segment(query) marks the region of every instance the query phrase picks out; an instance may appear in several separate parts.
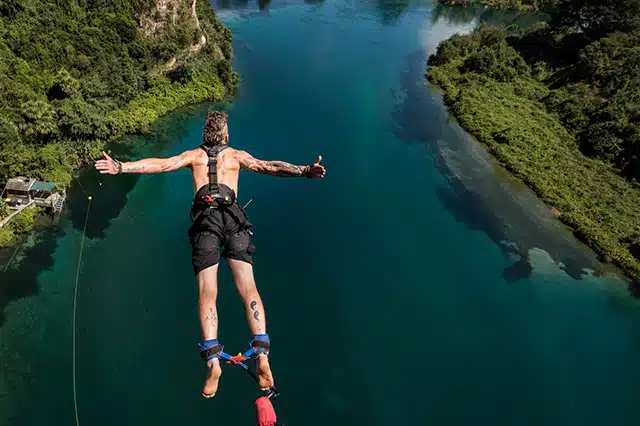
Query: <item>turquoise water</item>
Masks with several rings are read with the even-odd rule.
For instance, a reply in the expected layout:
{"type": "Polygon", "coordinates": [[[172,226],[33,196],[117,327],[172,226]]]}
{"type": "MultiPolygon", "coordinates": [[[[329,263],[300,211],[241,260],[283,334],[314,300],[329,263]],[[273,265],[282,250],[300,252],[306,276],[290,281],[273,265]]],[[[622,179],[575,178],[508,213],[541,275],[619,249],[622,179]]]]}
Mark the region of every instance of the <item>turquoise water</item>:
{"type": "MultiPolygon", "coordinates": [[[[241,179],[240,200],[252,200],[247,212],[256,228],[256,275],[273,341],[272,367],[282,396],[274,402],[281,420],[288,425],[471,425],[638,425],[640,414],[636,396],[640,381],[640,308],[622,280],[606,275],[593,254],[575,241],[529,191],[501,172],[483,150],[447,117],[440,95],[424,85],[426,57],[444,37],[470,30],[481,21],[531,23],[536,19],[476,8],[437,7],[429,3],[332,1],[323,2],[219,3],[218,14],[234,32],[235,64],[243,79],[240,94],[232,104],[196,106],[163,118],[148,136],[129,138],[112,148],[120,158],[173,154],[198,145],[207,109],[224,106],[230,113],[231,144],[263,158],[308,163],[323,154],[328,176],[321,183],[245,174],[241,179]]],[[[2,303],[0,421],[1,425],[74,424],[72,377],[72,313],[75,278],[88,195],[93,195],[78,288],[77,333],[77,398],[80,425],[169,425],[192,423],[252,424],[255,386],[241,371],[226,367],[215,401],[199,397],[204,370],[197,352],[196,294],[186,235],[191,189],[189,173],[105,179],[88,170],[73,188],[67,212],[58,229],[43,233],[0,274],[2,303]]],[[[249,334],[227,267],[221,270],[219,305],[220,337],[231,353],[245,348],[249,334]]]]}

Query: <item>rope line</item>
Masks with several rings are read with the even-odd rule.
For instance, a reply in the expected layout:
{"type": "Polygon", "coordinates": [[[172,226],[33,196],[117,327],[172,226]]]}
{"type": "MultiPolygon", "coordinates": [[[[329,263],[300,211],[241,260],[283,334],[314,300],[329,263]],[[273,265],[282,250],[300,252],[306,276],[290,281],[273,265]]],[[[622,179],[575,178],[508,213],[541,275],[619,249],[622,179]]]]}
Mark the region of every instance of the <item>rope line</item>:
{"type": "Polygon", "coordinates": [[[80,186],[82,190],[85,194],[85,196],[86,194],[88,198],[89,196],[89,195],[84,187],[80,181],[80,180],[75,177],[74,178],[76,181],[80,186]]]}
{"type": "Polygon", "coordinates": [[[88,221],[92,198],[90,195],[88,198],[87,208],[82,237],[75,283],[73,310],[73,322],[72,345],[73,348],[72,353],[72,366],[73,388],[73,395],[75,415],[76,426],[79,426],[79,422],[76,387],[76,315],[77,305],[78,285],[84,244],[88,221]]]}

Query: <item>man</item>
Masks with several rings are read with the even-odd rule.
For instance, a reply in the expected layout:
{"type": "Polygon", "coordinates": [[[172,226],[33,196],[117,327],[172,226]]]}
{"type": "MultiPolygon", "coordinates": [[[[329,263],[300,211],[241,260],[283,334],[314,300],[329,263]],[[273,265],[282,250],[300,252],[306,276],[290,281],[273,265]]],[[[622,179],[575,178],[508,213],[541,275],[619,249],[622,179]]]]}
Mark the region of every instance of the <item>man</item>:
{"type": "Polygon", "coordinates": [[[204,342],[200,345],[201,355],[207,362],[208,372],[202,393],[205,398],[212,398],[216,393],[221,372],[219,355],[223,347],[217,342],[218,322],[216,303],[217,291],[217,277],[220,249],[229,262],[238,291],[243,301],[250,330],[253,336],[251,346],[256,350],[256,369],[261,389],[268,389],[274,385],[268,359],[270,344],[267,332],[264,308],[254,280],[252,257],[255,248],[251,242],[252,228],[237,200],[239,172],[241,168],[264,174],[287,177],[324,178],[326,169],[321,165],[321,156],[313,165],[299,166],[280,161],[265,161],[256,159],[246,152],[228,147],[229,138],[226,113],[216,111],[208,113],[203,132],[204,143],[200,147],[166,159],[151,158],[133,162],[121,162],[114,160],[105,153],[103,159],[96,162],[95,167],[103,174],[171,172],[182,168],[191,168],[196,195],[191,210],[193,224],[188,232],[192,250],[192,261],[199,288],[198,310],[204,342]]]}

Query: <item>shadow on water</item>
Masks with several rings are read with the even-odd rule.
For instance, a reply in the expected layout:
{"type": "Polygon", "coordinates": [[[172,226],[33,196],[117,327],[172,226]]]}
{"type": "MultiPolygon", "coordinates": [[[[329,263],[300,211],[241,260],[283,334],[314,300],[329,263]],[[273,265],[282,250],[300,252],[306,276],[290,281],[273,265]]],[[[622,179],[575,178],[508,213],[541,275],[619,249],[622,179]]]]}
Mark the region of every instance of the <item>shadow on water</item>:
{"type": "Polygon", "coordinates": [[[503,278],[510,283],[531,275],[533,270],[529,258],[529,251],[534,248],[544,249],[574,280],[582,279],[586,268],[597,270],[600,266],[595,254],[585,249],[573,238],[527,188],[507,176],[501,177],[489,155],[458,126],[448,122],[447,116],[442,114],[442,99],[429,89],[424,75],[427,59],[427,52],[421,49],[407,57],[407,66],[401,77],[402,97],[392,116],[396,126],[395,135],[407,144],[421,144],[434,156],[437,166],[448,179],[449,183],[438,188],[437,196],[446,208],[457,220],[466,224],[469,228],[482,231],[498,246],[507,258],[518,260],[503,271],[503,278]]]}
{"type": "Polygon", "coordinates": [[[0,281],[2,285],[0,289],[0,327],[5,324],[5,308],[11,301],[26,297],[32,296],[38,294],[37,279],[40,272],[52,268],[54,264],[52,255],[57,246],[57,240],[66,234],[60,227],[53,227],[39,233],[33,237],[33,243],[23,249],[19,248],[17,253],[24,261],[19,264],[15,262],[5,269],[4,264],[0,272],[0,281]],[[24,268],[19,265],[23,263],[30,266],[24,268]]]}
{"type": "MultiPolygon", "coordinates": [[[[93,199],[86,234],[87,239],[103,238],[110,222],[121,214],[127,202],[128,194],[134,189],[139,177],[135,175],[103,176],[96,172],[90,165],[80,170],[70,187],[63,217],[59,225],[34,233],[32,243],[15,249],[15,256],[9,255],[0,268],[0,327],[5,323],[5,307],[13,301],[38,294],[38,277],[42,271],[52,268],[54,264],[53,256],[56,249],[58,239],[66,236],[65,225],[69,225],[78,232],[83,232],[87,205],[87,196],[91,195],[93,199]]],[[[211,109],[211,103],[187,108],[160,119],[150,130],[149,134],[142,136],[129,136],[116,143],[111,144],[109,151],[113,157],[125,161],[146,156],[161,156],[167,154],[176,141],[186,136],[188,132],[188,124],[194,115],[202,115],[203,120],[207,110],[211,109]]]]}

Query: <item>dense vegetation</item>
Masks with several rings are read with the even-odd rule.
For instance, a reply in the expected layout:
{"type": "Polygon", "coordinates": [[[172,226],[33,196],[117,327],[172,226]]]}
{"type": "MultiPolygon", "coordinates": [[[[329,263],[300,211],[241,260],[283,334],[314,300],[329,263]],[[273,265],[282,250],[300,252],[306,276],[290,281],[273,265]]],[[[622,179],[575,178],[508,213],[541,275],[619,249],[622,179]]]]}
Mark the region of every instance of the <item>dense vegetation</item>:
{"type": "Polygon", "coordinates": [[[445,100],[460,123],[485,144],[507,168],[526,182],[548,203],[557,209],[561,220],[573,228],[578,236],[609,260],[613,261],[633,277],[640,279],[640,115],[640,0],[608,1],[584,0],[558,0],[551,21],[529,29],[480,27],[469,36],[455,35],[441,44],[430,59],[427,78],[445,92],[445,100]]]}
{"type": "Polygon", "coordinates": [[[503,9],[514,9],[528,11],[549,10],[555,6],[558,2],[558,0],[437,0],[443,4],[457,4],[468,5],[471,3],[481,3],[486,4],[492,7],[503,9]]]}
{"type": "Polygon", "coordinates": [[[19,236],[28,234],[32,232],[35,226],[36,220],[41,211],[39,208],[29,208],[13,218],[6,226],[0,229],[0,248],[14,246],[18,241],[19,236]]]}
{"type": "Polygon", "coordinates": [[[201,1],[197,3],[197,19],[192,15],[191,0],[169,0],[166,7],[157,8],[155,0],[0,0],[0,183],[4,184],[8,177],[22,175],[68,184],[75,166],[99,152],[105,142],[127,133],[141,131],[160,115],[186,104],[224,98],[234,92],[239,78],[231,69],[231,33],[216,18],[208,3],[201,1]],[[201,45],[203,34],[208,42],[201,45]]]}

